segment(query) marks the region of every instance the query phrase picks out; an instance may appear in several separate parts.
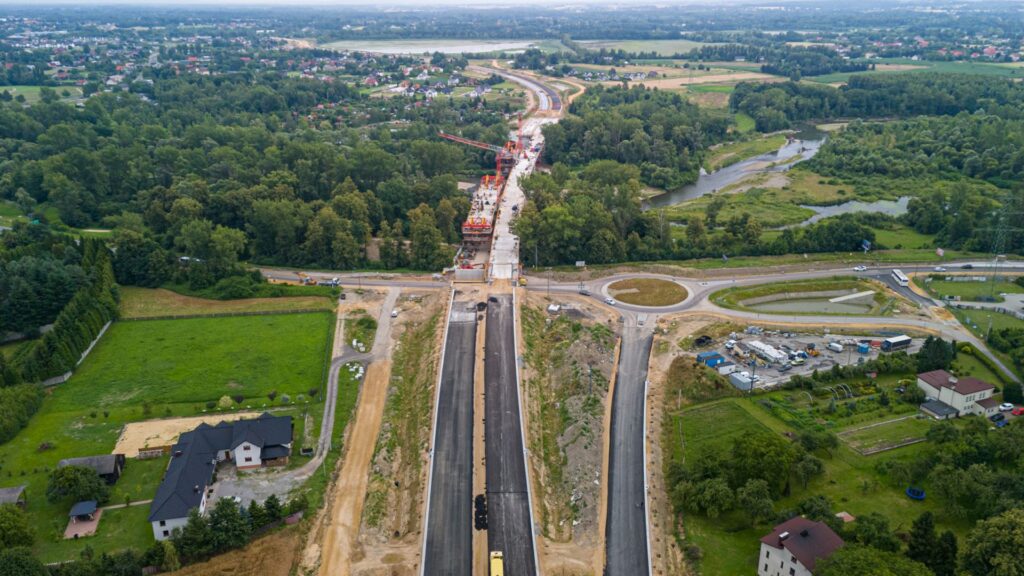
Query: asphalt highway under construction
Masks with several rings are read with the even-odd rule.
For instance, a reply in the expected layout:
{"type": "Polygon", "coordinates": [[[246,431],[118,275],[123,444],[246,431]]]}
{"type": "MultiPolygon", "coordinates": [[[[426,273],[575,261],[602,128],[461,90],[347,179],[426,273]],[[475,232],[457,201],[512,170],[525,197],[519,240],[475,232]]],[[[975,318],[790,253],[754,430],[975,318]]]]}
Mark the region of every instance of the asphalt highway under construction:
{"type": "Polygon", "coordinates": [[[488,301],[485,343],[485,427],[486,449],[486,487],[488,511],[488,546],[490,551],[503,552],[505,575],[530,576],[537,574],[529,494],[519,399],[516,360],[514,305],[512,295],[492,296],[488,301]]]}
{"type": "Polygon", "coordinates": [[[423,575],[428,576],[470,576],[472,572],[472,525],[473,399],[475,356],[477,326],[476,313],[468,303],[453,301],[448,323],[434,424],[434,437],[423,556],[423,575]]]}

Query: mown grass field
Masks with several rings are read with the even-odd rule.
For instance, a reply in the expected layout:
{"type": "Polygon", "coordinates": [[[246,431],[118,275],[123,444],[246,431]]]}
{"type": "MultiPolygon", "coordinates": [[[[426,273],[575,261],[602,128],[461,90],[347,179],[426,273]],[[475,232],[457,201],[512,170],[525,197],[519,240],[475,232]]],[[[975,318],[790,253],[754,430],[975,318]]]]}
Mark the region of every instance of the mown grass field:
{"type": "MultiPolygon", "coordinates": [[[[775,510],[792,508],[808,497],[822,495],[830,500],[834,511],[847,511],[856,517],[874,511],[888,517],[893,529],[906,532],[915,518],[924,511],[934,512],[939,529],[951,529],[961,536],[970,528],[969,522],[951,518],[934,498],[922,502],[912,501],[905,496],[902,486],[893,486],[875,468],[882,461],[911,459],[925,444],[913,445],[867,457],[860,455],[842,443],[830,458],[825,452],[818,455],[825,464],[825,473],[804,487],[794,480],[791,494],[775,502],[775,510]]],[[[662,436],[669,449],[680,455],[697,455],[703,450],[721,451],[728,449],[733,441],[755,434],[780,434],[794,431],[758,405],[758,397],[721,400],[712,404],[699,405],[682,411],[678,419],[666,418],[662,436]],[[680,443],[677,422],[681,422],[683,439],[680,443]]],[[[683,519],[687,544],[695,544],[704,550],[699,572],[706,576],[726,576],[749,573],[756,568],[760,537],[770,529],[770,525],[752,525],[743,510],[734,510],[712,520],[699,514],[686,514],[683,519]]]]}
{"type": "Polygon", "coordinates": [[[234,300],[216,300],[188,296],[164,289],[153,289],[125,286],[120,289],[121,294],[120,313],[122,318],[144,318],[164,316],[220,314],[278,311],[309,310],[331,310],[333,306],[333,299],[321,296],[303,296],[272,298],[258,298],[234,300]]]}
{"type": "MultiPolygon", "coordinates": [[[[915,277],[914,282],[936,297],[943,298],[949,296],[959,296],[962,300],[971,301],[977,301],[992,296],[997,301],[1004,301],[999,293],[1016,294],[1024,293],[1024,287],[1010,281],[996,281],[994,287],[992,281],[980,282],[957,282],[938,279],[944,275],[937,273],[936,277],[915,277]]],[[[982,276],[988,273],[981,269],[976,275],[982,276]]]]}
{"type": "Polygon", "coordinates": [[[682,301],[689,295],[685,288],[674,282],[651,278],[634,278],[636,279],[620,280],[608,286],[609,293],[616,299],[625,303],[643,306],[668,306],[682,301]]]}
{"type": "Polygon", "coordinates": [[[85,405],[100,408],[134,404],[199,403],[234,394],[260,400],[271,391],[296,395],[321,384],[323,357],[332,316],[326,313],[177,320],[159,320],[115,323],[95,348],[87,361],[53,400],[61,409],[85,405]]]}
{"type": "MultiPolygon", "coordinates": [[[[0,87],[0,92],[9,92],[12,97],[24,96],[26,104],[32,104],[40,101],[41,98],[40,93],[43,86],[14,85],[0,87]]],[[[82,94],[81,88],[76,86],[54,86],[48,87],[54,90],[60,99],[73,98],[79,98],[82,94]],[[67,96],[63,95],[67,91],[67,96]]]]}

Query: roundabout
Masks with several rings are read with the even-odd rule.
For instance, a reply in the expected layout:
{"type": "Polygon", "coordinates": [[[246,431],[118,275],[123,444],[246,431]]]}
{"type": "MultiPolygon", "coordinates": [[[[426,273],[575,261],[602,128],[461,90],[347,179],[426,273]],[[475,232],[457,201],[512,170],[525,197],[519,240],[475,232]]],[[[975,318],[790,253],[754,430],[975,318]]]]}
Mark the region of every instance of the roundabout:
{"type": "Polygon", "coordinates": [[[658,308],[676,305],[686,300],[690,293],[682,284],[661,278],[639,277],[619,280],[610,283],[605,286],[608,296],[623,303],[636,306],[658,308]]]}

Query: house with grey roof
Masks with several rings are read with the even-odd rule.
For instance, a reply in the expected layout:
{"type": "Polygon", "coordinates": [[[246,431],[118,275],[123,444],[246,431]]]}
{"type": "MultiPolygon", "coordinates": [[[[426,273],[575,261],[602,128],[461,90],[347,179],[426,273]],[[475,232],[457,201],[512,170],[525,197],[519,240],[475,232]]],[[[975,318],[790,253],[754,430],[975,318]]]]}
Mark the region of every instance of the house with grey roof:
{"type": "Polygon", "coordinates": [[[175,529],[184,527],[191,509],[205,514],[209,492],[218,463],[230,461],[240,470],[253,469],[263,466],[286,464],[290,455],[293,427],[292,418],[288,416],[275,416],[265,413],[254,419],[218,423],[215,427],[204,423],[193,430],[182,434],[172,448],[170,460],[163,480],[151,505],[149,518],[157,541],[170,538],[175,529]]]}

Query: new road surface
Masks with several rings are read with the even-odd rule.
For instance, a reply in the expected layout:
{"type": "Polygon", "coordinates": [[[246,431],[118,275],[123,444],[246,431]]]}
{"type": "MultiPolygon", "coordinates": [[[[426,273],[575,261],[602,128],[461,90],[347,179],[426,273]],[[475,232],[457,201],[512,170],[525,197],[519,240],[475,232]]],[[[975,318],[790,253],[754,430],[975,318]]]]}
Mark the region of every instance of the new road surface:
{"type": "Polygon", "coordinates": [[[516,364],[517,358],[514,328],[515,324],[513,299],[511,295],[497,295],[488,299],[485,347],[485,404],[486,482],[488,513],[488,546],[490,550],[503,552],[505,573],[510,575],[535,576],[537,571],[523,439],[516,364]]]}
{"type": "Polygon", "coordinates": [[[472,571],[473,496],[472,491],[473,423],[473,390],[477,325],[476,314],[468,303],[454,301],[450,314],[442,364],[434,426],[434,435],[422,572],[426,576],[470,576],[472,571]]]}
{"type": "Polygon", "coordinates": [[[608,506],[606,530],[606,576],[632,576],[650,573],[647,535],[644,419],[645,397],[648,362],[652,344],[652,333],[648,329],[629,326],[624,328],[614,392],[610,436],[608,506]]]}

